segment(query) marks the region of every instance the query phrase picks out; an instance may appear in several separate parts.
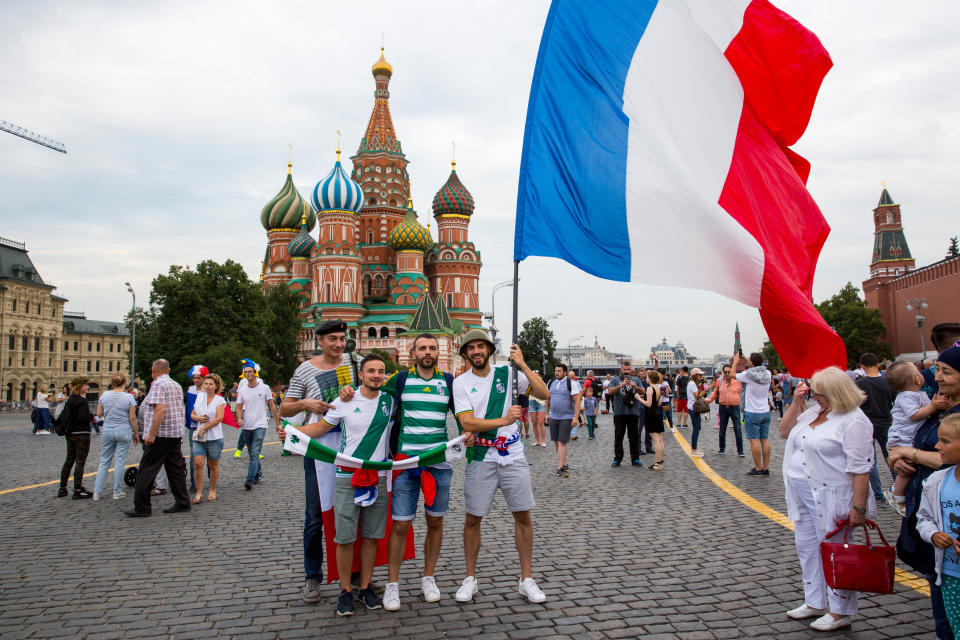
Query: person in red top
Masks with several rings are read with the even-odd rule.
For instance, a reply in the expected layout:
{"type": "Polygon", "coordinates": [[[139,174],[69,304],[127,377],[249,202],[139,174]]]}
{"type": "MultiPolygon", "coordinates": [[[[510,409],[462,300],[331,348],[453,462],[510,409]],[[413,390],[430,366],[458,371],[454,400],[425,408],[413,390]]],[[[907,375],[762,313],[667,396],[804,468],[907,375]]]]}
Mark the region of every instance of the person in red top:
{"type": "Polygon", "coordinates": [[[733,375],[731,365],[725,364],[722,369],[723,376],[714,381],[712,394],[705,400],[709,403],[718,398],[719,406],[718,416],[719,422],[719,455],[725,455],[727,420],[732,420],[736,445],[739,458],[744,457],[742,432],[740,418],[740,403],[741,383],[733,375]]]}

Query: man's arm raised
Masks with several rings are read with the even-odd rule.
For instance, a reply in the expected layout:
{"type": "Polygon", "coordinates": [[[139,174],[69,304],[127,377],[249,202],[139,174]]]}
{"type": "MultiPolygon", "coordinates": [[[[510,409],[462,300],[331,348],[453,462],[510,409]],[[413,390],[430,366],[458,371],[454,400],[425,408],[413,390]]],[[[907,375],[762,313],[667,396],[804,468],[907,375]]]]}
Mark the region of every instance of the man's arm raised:
{"type": "Polygon", "coordinates": [[[549,391],[540,376],[531,370],[524,360],[522,352],[517,344],[513,344],[510,349],[510,358],[518,368],[527,377],[529,384],[528,394],[538,399],[543,400],[549,398],[549,391]]]}

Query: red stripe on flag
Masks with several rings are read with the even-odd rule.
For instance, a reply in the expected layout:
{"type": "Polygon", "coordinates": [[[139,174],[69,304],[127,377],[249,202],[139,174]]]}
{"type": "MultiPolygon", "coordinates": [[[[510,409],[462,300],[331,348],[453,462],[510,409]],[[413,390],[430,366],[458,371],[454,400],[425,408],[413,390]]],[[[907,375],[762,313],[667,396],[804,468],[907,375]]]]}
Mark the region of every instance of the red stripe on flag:
{"type": "Polygon", "coordinates": [[[817,259],[830,228],[805,186],[810,163],[785,147],[796,141],[806,128],[819,87],[832,62],[816,36],[765,0],[754,0],[745,12],[743,26],[724,53],[740,79],[744,92],[744,103],[730,169],[718,203],[756,239],[764,250],[765,264],[761,294],[760,313],[766,332],[787,368],[798,377],[807,377],[829,365],[846,366],[845,344],[825,322],[812,304],[812,287],[817,259]]]}
{"type": "MultiPolygon", "coordinates": [[[[334,509],[329,509],[322,512],[327,564],[327,584],[339,581],[339,573],[336,561],[336,550],[337,546],[334,540],[336,534],[334,509]]],[[[378,541],[376,561],[375,566],[388,565],[388,544],[393,524],[391,513],[392,492],[388,495],[387,514],[387,519],[384,538],[378,541]]],[[[403,560],[415,558],[415,551],[413,531],[412,526],[407,533],[404,550],[403,560]]],[[[360,552],[361,548],[358,523],[357,539],[354,544],[354,555],[352,567],[352,573],[360,572],[360,552]]]]}

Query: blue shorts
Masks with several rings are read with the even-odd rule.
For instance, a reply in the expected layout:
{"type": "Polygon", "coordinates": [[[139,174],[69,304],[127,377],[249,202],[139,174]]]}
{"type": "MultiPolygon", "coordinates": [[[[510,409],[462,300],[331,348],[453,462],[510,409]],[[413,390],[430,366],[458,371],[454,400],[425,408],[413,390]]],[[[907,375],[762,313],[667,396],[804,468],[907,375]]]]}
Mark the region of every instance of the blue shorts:
{"type": "Polygon", "coordinates": [[[543,412],[545,408],[543,404],[539,402],[534,398],[531,397],[529,400],[529,413],[543,412]]]}
{"type": "Polygon", "coordinates": [[[744,412],[743,416],[745,435],[747,439],[752,440],[760,439],[761,440],[769,439],[770,416],[769,412],[763,413],[744,412]]]}
{"type": "MultiPolygon", "coordinates": [[[[392,489],[391,516],[394,521],[411,521],[415,517],[421,491],[421,480],[417,470],[404,470],[393,482],[392,489]]],[[[436,493],[433,505],[425,508],[425,514],[436,517],[444,517],[449,509],[450,488],[453,472],[452,468],[442,469],[430,467],[429,471],[436,481],[436,493]]]]}
{"type": "Polygon", "coordinates": [[[204,456],[211,460],[216,460],[220,459],[225,439],[221,438],[216,440],[201,442],[191,440],[192,456],[204,456]]]}

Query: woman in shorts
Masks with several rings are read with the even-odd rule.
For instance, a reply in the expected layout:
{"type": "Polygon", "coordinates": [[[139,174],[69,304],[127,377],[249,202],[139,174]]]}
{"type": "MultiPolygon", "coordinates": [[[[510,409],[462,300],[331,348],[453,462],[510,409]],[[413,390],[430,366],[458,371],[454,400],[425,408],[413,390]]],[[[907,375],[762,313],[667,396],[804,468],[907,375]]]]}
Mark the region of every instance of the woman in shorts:
{"type": "Polygon", "coordinates": [[[202,500],[204,477],[204,464],[209,467],[210,485],[207,501],[217,500],[217,485],[219,477],[219,459],[223,448],[224,438],[221,424],[225,413],[226,401],[218,394],[222,387],[222,380],[216,373],[205,376],[190,417],[199,425],[192,437],[191,447],[194,458],[194,472],[197,490],[192,502],[196,504],[202,500]]]}
{"type": "Polygon", "coordinates": [[[535,440],[535,446],[539,446],[546,447],[546,440],[544,404],[531,396],[529,399],[528,411],[533,425],[533,429],[535,440]]]}

